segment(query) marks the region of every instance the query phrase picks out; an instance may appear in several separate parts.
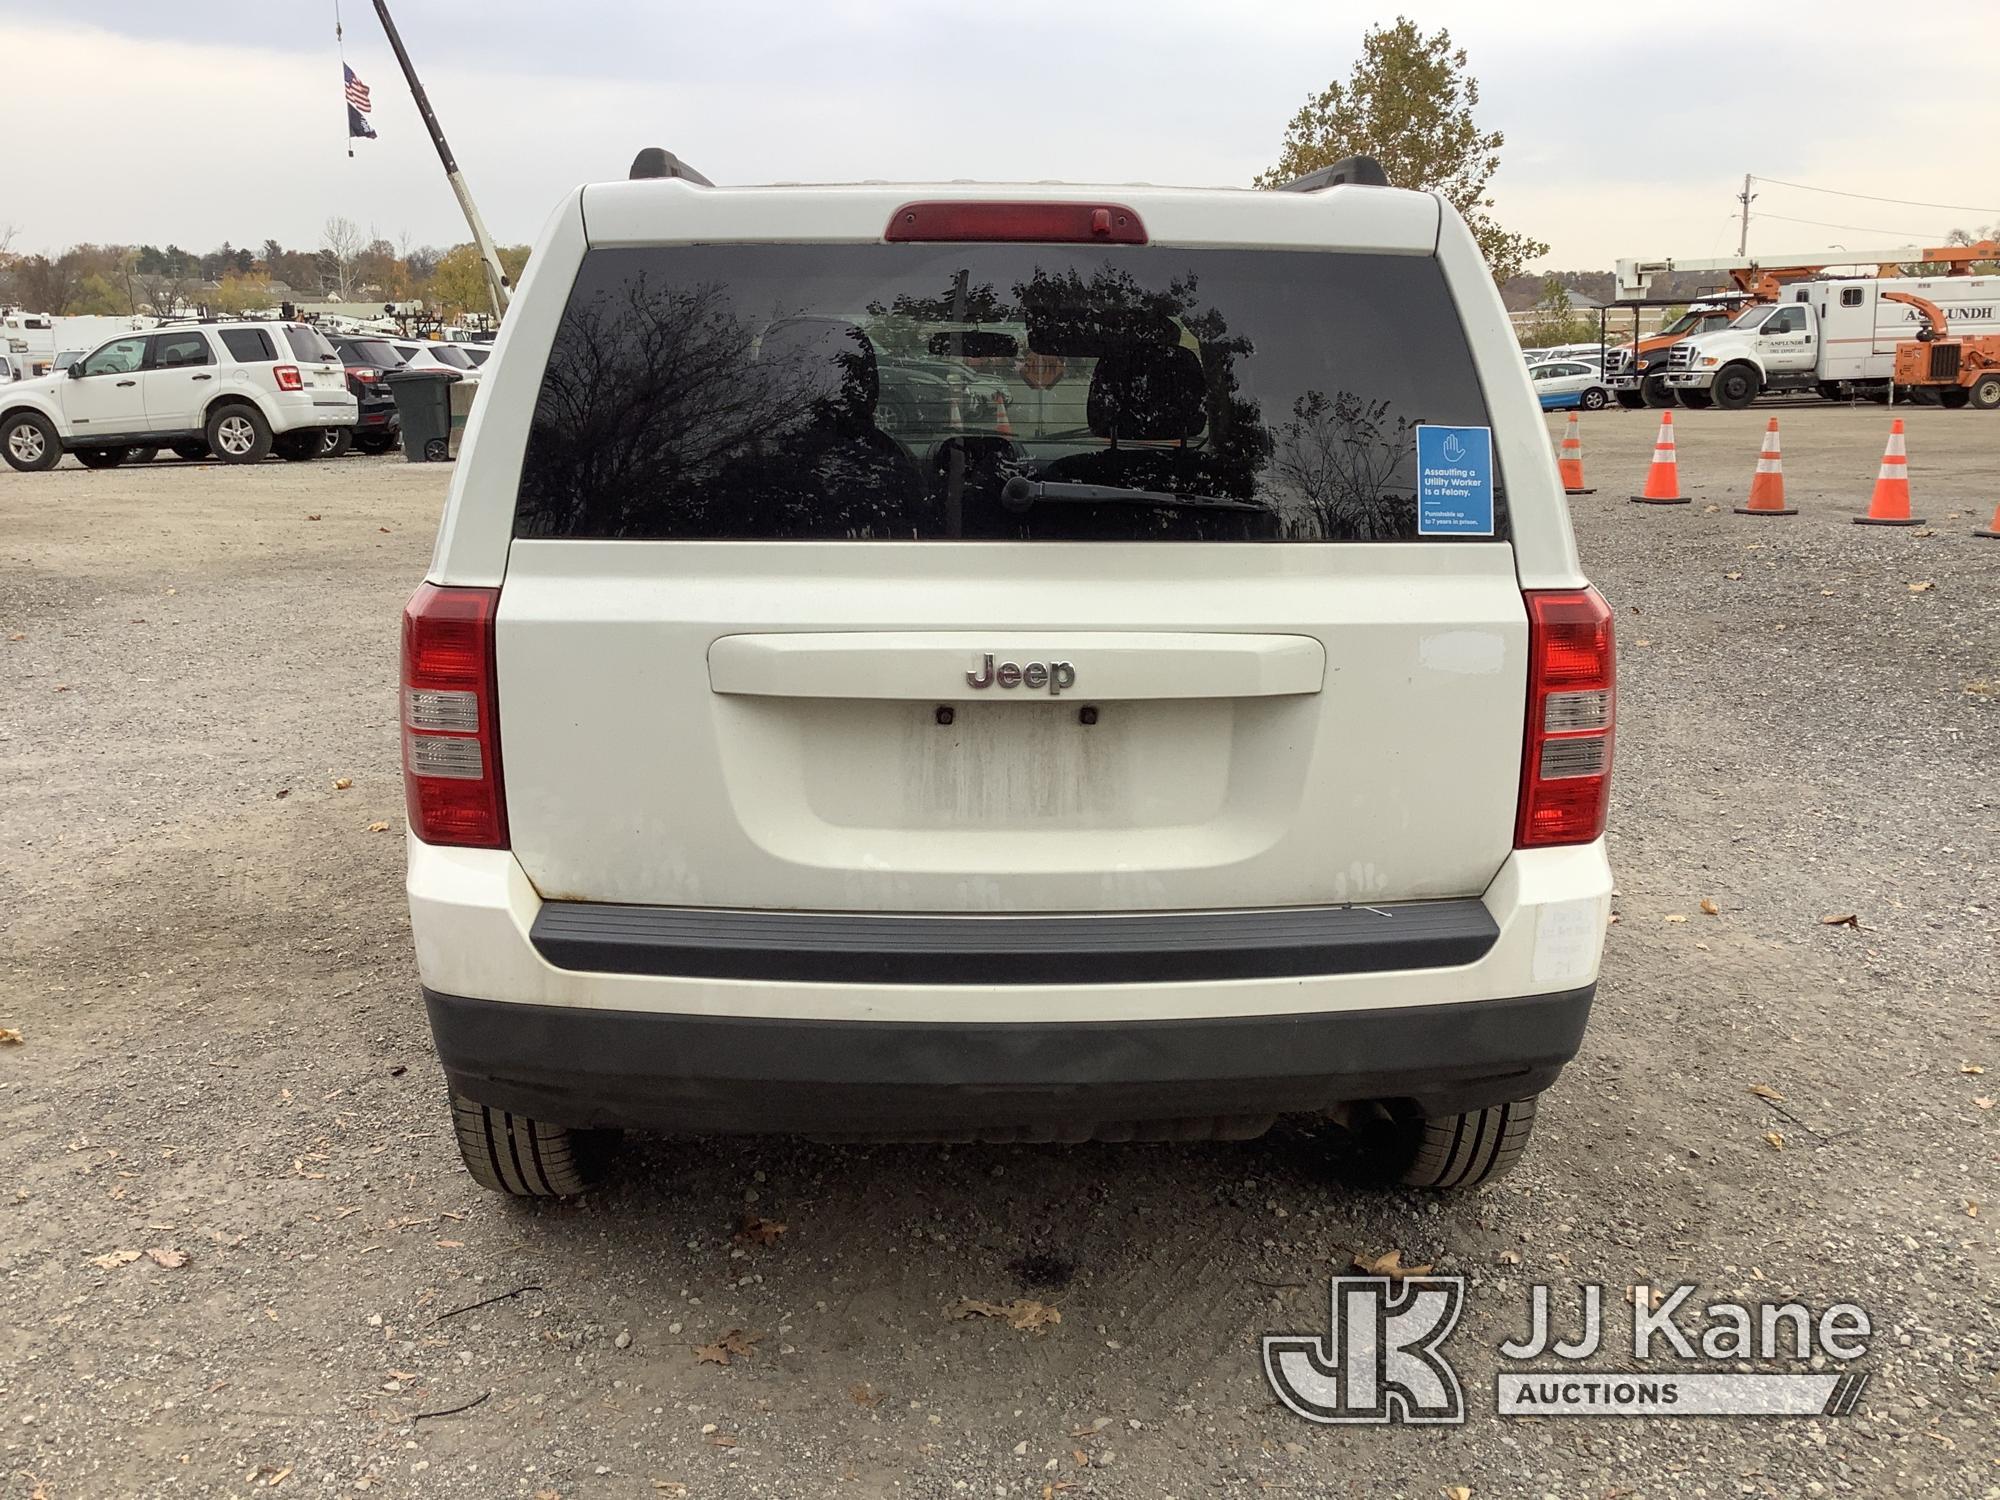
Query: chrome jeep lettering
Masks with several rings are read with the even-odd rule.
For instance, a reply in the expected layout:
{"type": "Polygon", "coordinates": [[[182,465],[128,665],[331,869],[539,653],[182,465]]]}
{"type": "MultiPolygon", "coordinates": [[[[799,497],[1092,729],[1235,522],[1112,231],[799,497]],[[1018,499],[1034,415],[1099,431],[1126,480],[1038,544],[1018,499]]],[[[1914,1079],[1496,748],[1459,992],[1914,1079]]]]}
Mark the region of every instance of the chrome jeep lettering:
{"type": "Polygon", "coordinates": [[[992,654],[984,654],[979,669],[966,673],[967,685],[975,690],[996,686],[1007,691],[1023,685],[1032,690],[1046,690],[1052,697],[1075,685],[1077,675],[1073,664],[1066,661],[1020,663],[1009,661],[997,662],[992,654]]]}

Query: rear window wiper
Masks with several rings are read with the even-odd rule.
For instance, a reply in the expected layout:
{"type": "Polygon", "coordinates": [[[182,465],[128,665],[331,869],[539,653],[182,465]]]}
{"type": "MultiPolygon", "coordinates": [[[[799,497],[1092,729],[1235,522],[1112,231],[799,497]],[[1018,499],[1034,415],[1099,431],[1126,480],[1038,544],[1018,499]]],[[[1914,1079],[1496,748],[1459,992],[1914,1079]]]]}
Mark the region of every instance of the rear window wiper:
{"type": "Polygon", "coordinates": [[[1056,481],[1037,481],[1017,475],[1006,482],[1000,496],[1005,509],[1023,514],[1039,503],[1077,504],[1100,503],[1119,503],[1165,508],[1204,510],[1224,510],[1268,515],[1268,506],[1230,498],[1177,493],[1122,486],[1056,481]]]}

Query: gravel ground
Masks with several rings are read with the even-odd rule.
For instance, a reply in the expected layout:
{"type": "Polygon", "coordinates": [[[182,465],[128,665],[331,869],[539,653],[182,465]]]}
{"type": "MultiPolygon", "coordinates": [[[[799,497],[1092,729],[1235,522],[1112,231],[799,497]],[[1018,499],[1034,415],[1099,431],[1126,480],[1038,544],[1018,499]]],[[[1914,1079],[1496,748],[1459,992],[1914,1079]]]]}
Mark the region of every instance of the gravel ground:
{"type": "Polygon", "coordinates": [[[2000,1214],[2000,958],[2000,544],[1971,537],[2000,499],[2000,419],[1924,408],[1907,414],[1921,530],[1858,528],[1888,422],[1880,409],[1783,408],[1793,520],[1737,518],[1765,413],[1681,413],[1686,508],[1631,506],[1655,431],[1651,413],[1588,416],[1587,471],[1601,493],[1572,502],[1586,565],[1620,612],[1623,699],[1613,846],[1621,897],[1585,1051],[1549,1096],[1525,1167],[1481,1192],[1449,1199],[1330,1186],[1303,1142],[1035,1149],[643,1143],[607,1189],[574,1206],[520,1207],[480,1193],[458,1167],[417,990],[399,881],[401,818],[393,698],[395,617],[427,557],[446,474],[393,460],[0,475],[0,900],[5,906],[0,1078],[0,1494],[81,1497],[267,1493],[495,1497],[1439,1495],[1600,1497],[2000,1495],[1993,1215],[2000,1214]],[[1497,1342],[1522,1330],[1532,1280],[1552,1282],[1573,1329],[1576,1285],[1699,1282],[1704,1295],[1862,1302],[1878,1323],[1861,1410],[1835,1420],[1500,1420],[1492,1411],[1497,1342]],[[1258,1372],[1257,1335],[1326,1328],[1326,1275],[1388,1248],[1469,1280],[1467,1315],[1449,1346],[1472,1406],[1464,1430],[1308,1426],[1277,1407],[1258,1372]],[[1041,1332],[946,1317],[956,1299],[1024,1297],[1061,1309],[1041,1332]],[[696,1357],[733,1328],[763,1335],[726,1366],[696,1357]],[[732,1238],[746,1212],[789,1226],[766,1243],[732,1238]]]}

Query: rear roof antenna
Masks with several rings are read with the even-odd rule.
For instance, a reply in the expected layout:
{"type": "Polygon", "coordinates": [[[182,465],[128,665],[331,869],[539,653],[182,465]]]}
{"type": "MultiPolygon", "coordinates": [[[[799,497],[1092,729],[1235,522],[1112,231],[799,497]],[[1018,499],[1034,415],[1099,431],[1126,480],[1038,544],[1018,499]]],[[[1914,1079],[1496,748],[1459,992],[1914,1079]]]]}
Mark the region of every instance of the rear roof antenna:
{"type": "Polygon", "coordinates": [[[708,178],[664,148],[648,147],[640,150],[633,160],[629,173],[629,180],[676,178],[701,186],[714,186],[708,178]]]}
{"type": "Polygon", "coordinates": [[[1279,185],[1281,191],[1312,192],[1339,185],[1389,186],[1389,180],[1385,169],[1377,158],[1357,154],[1279,185]]]}

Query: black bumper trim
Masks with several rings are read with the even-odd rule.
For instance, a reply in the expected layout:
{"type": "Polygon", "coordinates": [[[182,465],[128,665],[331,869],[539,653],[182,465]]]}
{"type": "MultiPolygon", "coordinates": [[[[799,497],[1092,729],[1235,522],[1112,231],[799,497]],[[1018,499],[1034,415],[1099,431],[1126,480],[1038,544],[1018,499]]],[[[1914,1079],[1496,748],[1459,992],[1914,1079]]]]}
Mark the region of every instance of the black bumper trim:
{"type": "Polygon", "coordinates": [[[530,940],[548,962],[569,970],[661,976],[824,983],[958,985],[1143,983],[1334,975],[1457,966],[1477,961],[1497,942],[1498,925],[1477,898],[1381,905],[1120,915],[986,915],[918,916],[726,910],[563,902],[544,903],[533,922],[530,940]]]}
{"type": "Polygon", "coordinates": [[[706,1016],[483,1001],[424,991],[438,1053],[454,1091],[480,1102],[558,1124],[713,1133],[858,1134],[959,1134],[1019,1127],[1314,1112],[1361,1100],[1396,1101],[1432,1117],[1530,1096],[1550,1085],[1580,1045],[1595,985],[1558,993],[1437,1005],[1265,1016],[1040,1023],[845,1021],[706,1016]]]}

